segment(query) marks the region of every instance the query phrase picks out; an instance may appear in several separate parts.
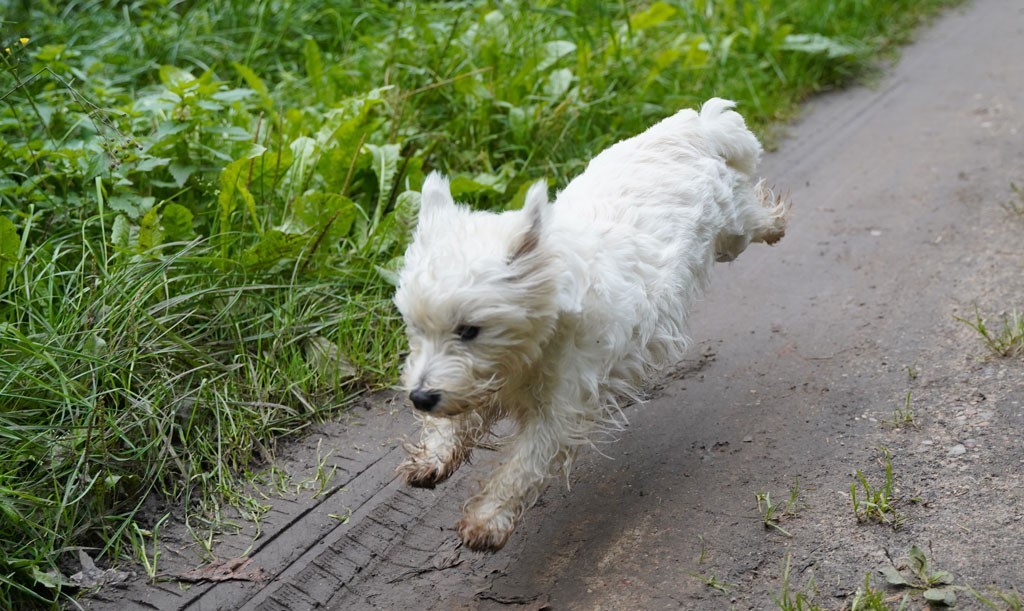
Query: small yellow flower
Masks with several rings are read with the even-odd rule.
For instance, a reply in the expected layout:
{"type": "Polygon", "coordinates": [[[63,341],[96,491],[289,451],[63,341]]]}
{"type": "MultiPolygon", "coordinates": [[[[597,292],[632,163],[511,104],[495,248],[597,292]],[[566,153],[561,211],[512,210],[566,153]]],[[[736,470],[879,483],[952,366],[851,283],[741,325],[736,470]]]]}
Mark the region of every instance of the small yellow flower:
{"type": "Polygon", "coordinates": [[[24,46],[28,44],[30,40],[28,37],[21,37],[20,39],[19,37],[19,42],[24,46]]]}
{"type": "Polygon", "coordinates": [[[5,47],[5,49],[4,49],[7,54],[9,54],[11,53],[11,49],[9,47],[5,47]]]}

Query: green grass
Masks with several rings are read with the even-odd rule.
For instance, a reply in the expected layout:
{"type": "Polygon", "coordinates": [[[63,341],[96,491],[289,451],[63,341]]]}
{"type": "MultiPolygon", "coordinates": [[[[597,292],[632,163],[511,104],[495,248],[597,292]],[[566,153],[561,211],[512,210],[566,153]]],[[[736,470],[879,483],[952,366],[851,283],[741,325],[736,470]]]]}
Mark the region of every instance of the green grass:
{"type": "Polygon", "coordinates": [[[881,448],[882,458],[881,462],[884,468],[884,478],[881,484],[876,485],[870,482],[864,474],[858,468],[854,480],[850,486],[851,500],[854,512],[858,522],[867,521],[873,521],[890,525],[897,530],[904,524],[906,518],[896,507],[900,499],[896,498],[895,481],[890,453],[887,449],[881,448]]]}
{"type": "Polygon", "coordinates": [[[766,529],[773,528],[787,537],[793,536],[790,532],[780,526],[780,521],[786,518],[796,516],[800,508],[800,494],[799,479],[797,478],[790,490],[789,498],[784,505],[773,503],[769,492],[763,490],[755,493],[758,511],[761,515],[763,525],[766,529]]]}
{"type": "Polygon", "coordinates": [[[900,571],[893,565],[882,566],[881,572],[890,586],[912,589],[915,593],[920,593],[923,598],[936,606],[951,607],[957,603],[956,590],[963,588],[953,585],[953,576],[949,572],[938,570],[933,570],[923,550],[916,545],[912,545],[908,553],[908,561],[904,571],[900,571]]]}
{"type": "Polygon", "coordinates": [[[1012,591],[1003,591],[990,587],[986,595],[972,588],[969,588],[970,594],[987,608],[996,611],[1021,611],[1024,607],[1024,598],[1019,593],[1012,591]]]}
{"type": "Polygon", "coordinates": [[[850,611],[903,611],[909,607],[911,597],[907,594],[895,597],[884,590],[871,588],[871,572],[865,574],[864,585],[856,591],[850,606],[850,611]],[[899,598],[898,608],[890,605],[894,598],[899,598]]]}
{"type": "Polygon", "coordinates": [[[908,391],[902,405],[898,404],[894,407],[891,420],[883,421],[894,428],[899,428],[910,427],[917,428],[917,423],[911,405],[911,397],[912,391],[908,391]]]}
{"type": "Polygon", "coordinates": [[[133,560],[152,568],[162,515],[138,512],[144,498],[189,507],[186,519],[199,541],[211,541],[225,502],[258,521],[263,505],[237,491],[274,452],[275,442],[345,408],[356,393],[393,382],[403,341],[390,299],[424,176],[432,168],[451,173],[456,197],[493,210],[518,205],[527,184],[542,176],[562,187],[595,152],[676,110],[715,95],[734,99],[762,137],[809,95],[843,85],[871,68],[877,57],[905,41],[920,19],[954,0],[867,0],[845,3],[817,0],[570,3],[412,2],[311,3],[294,0],[210,0],[205,2],[4,0],[0,10],[0,321],[0,608],[52,607],[76,593],[64,577],[77,570],[77,547],[85,546],[102,567],[133,560]]]}
{"type": "Polygon", "coordinates": [[[967,325],[978,334],[988,349],[994,354],[1001,357],[1009,357],[1024,352],[1024,315],[1014,309],[1011,314],[1004,316],[997,326],[992,325],[982,317],[976,309],[973,320],[956,317],[957,320],[967,325]]]}
{"type": "Polygon", "coordinates": [[[818,592],[816,584],[812,575],[805,584],[803,588],[795,589],[791,574],[791,556],[787,553],[785,559],[782,581],[782,589],[777,595],[771,594],[772,603],[781,611],[823,611],[826,609],[814,602],[818,592]]]}

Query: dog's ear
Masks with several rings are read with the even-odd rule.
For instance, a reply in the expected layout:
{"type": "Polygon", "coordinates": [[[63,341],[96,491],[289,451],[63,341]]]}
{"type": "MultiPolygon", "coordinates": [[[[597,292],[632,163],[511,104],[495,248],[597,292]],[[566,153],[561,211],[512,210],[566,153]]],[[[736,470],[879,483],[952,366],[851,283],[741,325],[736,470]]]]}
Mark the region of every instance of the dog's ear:
{"type": "Polygon", "coordinates": [[[522,232],[513,242],[509,262],[513,261],[536,250],[540,242],[541,236],[549,209],[546,180],[539,180],[530,187],[526,195],[522,211],[525,225],[522,232]]]}
{"type": "Polygon", "coordinates": [[[455,203],[450,191],[449,180],[435,170],[427,176],[423,184],[419,212],[419,218],[420,222],[446,209],[454,207],[455,203]]]}

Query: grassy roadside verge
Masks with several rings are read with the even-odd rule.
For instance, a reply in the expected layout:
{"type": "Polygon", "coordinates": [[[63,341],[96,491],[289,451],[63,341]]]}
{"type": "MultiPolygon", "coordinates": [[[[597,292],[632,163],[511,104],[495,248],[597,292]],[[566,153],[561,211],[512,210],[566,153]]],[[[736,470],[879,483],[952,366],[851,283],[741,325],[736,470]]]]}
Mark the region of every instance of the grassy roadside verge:
{"type": "Polygon", "coordinates": [[[498,4],[471,2],[342,5],[328,8],[310,3],[213,0],[206,2],[15,2],[3,4],[0,132],[0,412],[0,607],[47,606],[74,592],[66,581],[79,545],[106,564],[133,557],[131,533],[150,528],[136,516],[143,497],[200,499],[189,511],[213,514],[218,502],[238,502],[236,482],[272,454],[274,441],[342,408],[353,391],[391,381],[401,342],[388,298],[423,176],[432,167],[448,171],[458,196],[489,208],[515,204],[526,184],[543,175],[562,186],[594,152],[674,111],[714,95],[735,98],[754,126],[764,130],[812,92],[842,85],[907,35],[922,15],[947,2],[813,1],[498,4]]]}

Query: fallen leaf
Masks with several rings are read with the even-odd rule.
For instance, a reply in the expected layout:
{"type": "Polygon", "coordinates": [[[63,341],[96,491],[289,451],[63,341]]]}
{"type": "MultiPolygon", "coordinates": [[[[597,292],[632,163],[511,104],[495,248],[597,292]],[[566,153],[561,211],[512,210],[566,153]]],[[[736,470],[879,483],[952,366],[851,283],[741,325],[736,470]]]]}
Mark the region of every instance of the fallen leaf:
{"type": "Polygon", "coordinates": [[[909,581],[893,566],[884,566],[879,570],[889,584],[894,585],[911,585],[909,581]]]}
{"type": "Polygon", "coordinates": [[[265,573],[261,567],[248,568],[251,558],[234,558],[211,563],[203,567],[192,570],[173,577],[179,581],[192,582],[199,582],[204,581],[219,582],[235,580],[257,582],[264,581],[266,577],[265,573]]]}
{"type": "Polygon", "coordinates": [[[946,587],[942,588],[932,588],[924,591],[923,596],[926,600],[946,606],[953,606],[956,602],[956,596],[953,588],[946,587]]]}
{"type": "Polygon", "coordinates": [[[91,557],[83,550],[79,550],[79,559],[82,569],[68,578],[71,583],[81,588],[92,588],[123,584],[137,575],[132,571],[122,571],[111,568],[106,570],[98,568],[91,557]]]}

